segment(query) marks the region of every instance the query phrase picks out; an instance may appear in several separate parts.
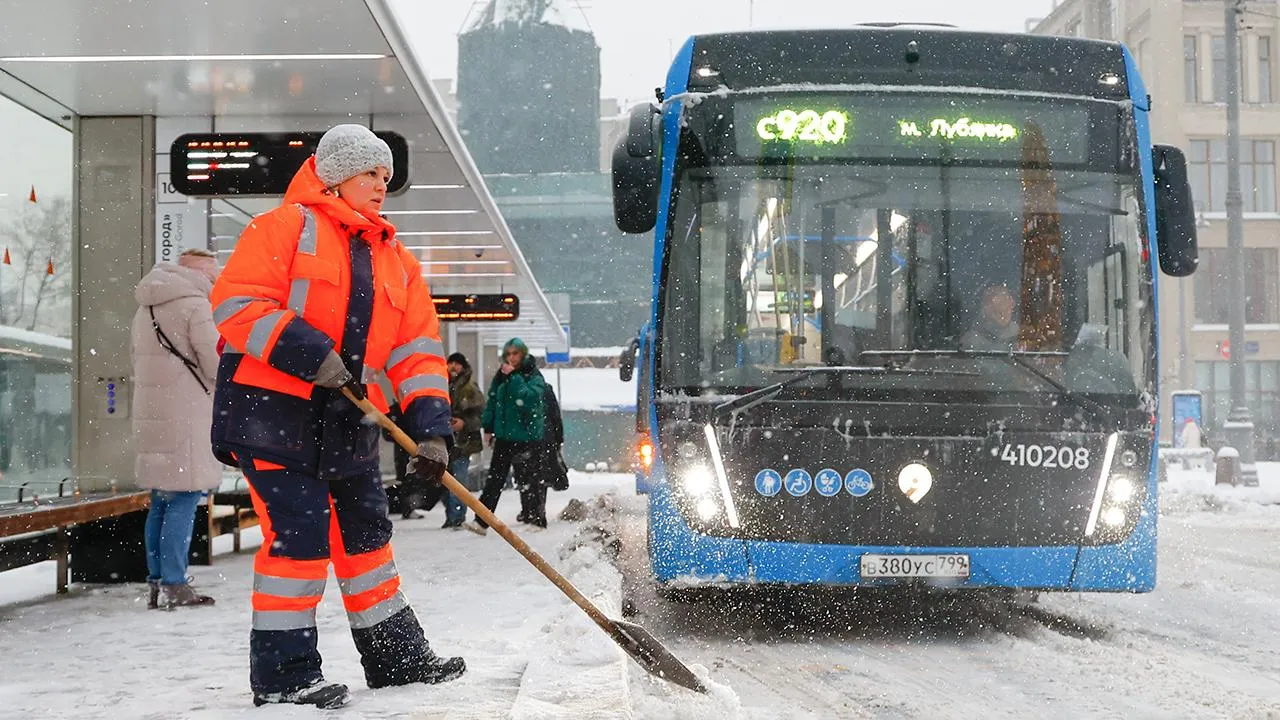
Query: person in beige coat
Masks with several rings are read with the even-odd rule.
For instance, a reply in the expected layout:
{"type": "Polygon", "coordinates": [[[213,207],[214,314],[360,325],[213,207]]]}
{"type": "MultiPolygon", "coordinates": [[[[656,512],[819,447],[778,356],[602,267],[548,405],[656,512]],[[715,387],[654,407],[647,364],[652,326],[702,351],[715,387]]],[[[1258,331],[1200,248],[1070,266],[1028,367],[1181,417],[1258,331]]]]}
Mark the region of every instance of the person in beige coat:
{"type": "Polygon", "coordinates": [[[132,325],[133,383],[132,414],[136,484],[152,491],[145,535],[150,593],[148,608],[211,605],[214,599],[196,592],[188,582],[187,567],[196,510],[205,492],[219,486],[222,468],[209,449],[212,408],[211,394],[218,364],[217,338],[209,297],[218,270],[214,255],[205,250],[187,250],[176,263],[158,263],[138,284],[134,293],[139,306],[132,325]]]}

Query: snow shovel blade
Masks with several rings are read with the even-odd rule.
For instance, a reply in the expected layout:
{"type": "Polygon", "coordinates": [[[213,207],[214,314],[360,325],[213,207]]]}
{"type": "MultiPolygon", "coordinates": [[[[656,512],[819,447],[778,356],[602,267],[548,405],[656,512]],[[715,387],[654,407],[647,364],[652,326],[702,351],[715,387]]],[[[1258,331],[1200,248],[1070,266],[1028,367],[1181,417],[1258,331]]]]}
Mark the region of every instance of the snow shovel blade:
{"type": "Polygon", "coordinates": [[[656,638],[641,626],[625,621],[609,619],[615,632],[611,633],[619,646],[625,651],[645,670],[655,676],[699,693],[708,693],[707,688],[691,669],[676,657],[656,638]]]}
{"type": "MultiPolygon", "coordinates": [[[[610,619],[522,539],[500,520],[453,476],[446,472],[441,477],[442,484],[506,541],[592,619],[602,630],[643,668],[653,675],[697,692],[706,693],[707,689],[692,671],[646,630],[632,623],[610,619]]],[[[342,388],[342,392],[365,413],[391,434],[397,444],[410,454],[417,454],[417,444],[367,399],[360,385],[353,383],[342,388]]]]}

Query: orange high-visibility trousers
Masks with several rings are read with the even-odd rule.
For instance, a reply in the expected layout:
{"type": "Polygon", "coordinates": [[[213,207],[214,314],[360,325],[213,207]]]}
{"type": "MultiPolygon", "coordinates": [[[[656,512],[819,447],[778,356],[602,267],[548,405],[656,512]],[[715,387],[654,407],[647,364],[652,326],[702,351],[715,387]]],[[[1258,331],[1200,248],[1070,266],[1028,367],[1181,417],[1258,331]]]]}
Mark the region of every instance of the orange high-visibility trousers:
{"type": "Polygon", "coordinates": [[[307,686],[322,678],[317,641],[316,608],[322,600],[332,562],[352,632],[370,685],[394,685],[401,672],[432,661],[435,657],[413,612],[400,591],[400,580],[390,546],[391,529],[386,498],[379,474],[371,473],[333,480],[323,480],[259,460],[241,461],[263,533],[263,544],[255,557],[252,599],[251,684],[256,694],[284,692],[307,686]]]}

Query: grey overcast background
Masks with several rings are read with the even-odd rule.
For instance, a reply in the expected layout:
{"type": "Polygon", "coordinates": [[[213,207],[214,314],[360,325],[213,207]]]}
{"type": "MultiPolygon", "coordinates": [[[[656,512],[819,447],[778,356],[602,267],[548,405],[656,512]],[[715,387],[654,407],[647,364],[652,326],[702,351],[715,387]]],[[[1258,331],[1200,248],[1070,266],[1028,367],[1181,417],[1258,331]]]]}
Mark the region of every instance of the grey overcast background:
{"type": "MultiPolygon", "coordinates": [[[[750,25],[759,28],[842,26],[867,21],[945,22],[969,29],[1022,32],[1028,18],[1044,16],[1052,7],[1052,0],[755,0],[753,11],[749,0],[583,0],[583,14],[577,14],[578,2],[560,0],[581,24],[583,15],[594,33],[602,58],[602,96],[628,101],[644,100],[663,81],[673,53],[689,35],[701,32],[744,29],[750,25]]],[[[6,101],[0,101],[0,125],[9,137],[23,138],[7,148],[12,171],[0,177],[0,213],[20,207],[33,184],[42,195],[71,193],[71,145],[68,133],[6,101]]],[[[469,14],[484,3],[471,0],[396,0],[396,10],[432,78],[456,78],[456,38],[469,14]]]]}
{"type": "MultiPolygon", "coordinates": [[[[663,81],[673,53],[691,34],[758,28],[841,27],[861,22],[942,22],[973,30],[1023,32],[1028,18],[1045,16],[1052,8],[1053,0],[744,0],[570,0],[558,0],[580,22],[584,15],[601,49],[602,96],[637,101],[646,97],[663,81]]],[[[415,48],[430,74],[437,78],[456,78],[456,38],[469,14],[485,3],[477,0],[396,0],[396,9],[415,44],[415,48]]]]}

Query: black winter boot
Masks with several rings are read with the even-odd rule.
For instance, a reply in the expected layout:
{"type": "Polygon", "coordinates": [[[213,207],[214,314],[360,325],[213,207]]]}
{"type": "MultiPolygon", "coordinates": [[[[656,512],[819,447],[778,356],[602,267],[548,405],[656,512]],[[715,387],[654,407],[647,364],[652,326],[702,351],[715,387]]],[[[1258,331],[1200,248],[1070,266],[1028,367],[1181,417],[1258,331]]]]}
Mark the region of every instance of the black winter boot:
{"type": "Polygon", "coordinates": [[[370,628],[353,629],[352,634],[364,668],[368,686],[373,689],[417,683],[437,684],[457,678],[466,672],[465,661],[460,657],[440,657],[432,650],[411,608],[406,608],[386,620],[370,628]]]}
{"type": "Polygon", "coordinates": [[[160,590],[160,580],[148,580],[149,587],[149,591],[147,609],[157,609],[160,590]]]}
{"type": "Polygon", "coordinates": [[[330,683],[321,679],[308,686],[287,692],[254,694],[254,706],[261,706],[267,704],[285,704],[308,705],[324,709],[331,709],[343,707],[350,701],[350,696],[347,686],[337,683],[330,683]]]}

